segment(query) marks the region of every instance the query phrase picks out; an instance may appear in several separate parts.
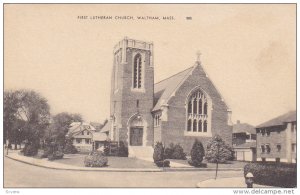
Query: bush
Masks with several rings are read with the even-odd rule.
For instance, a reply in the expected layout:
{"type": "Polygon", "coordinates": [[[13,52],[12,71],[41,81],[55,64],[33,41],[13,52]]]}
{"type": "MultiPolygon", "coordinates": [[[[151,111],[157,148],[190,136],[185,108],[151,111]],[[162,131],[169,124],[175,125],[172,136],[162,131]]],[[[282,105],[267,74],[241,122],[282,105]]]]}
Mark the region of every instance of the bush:
{"type": "Polygon", "coordinates": [[[244,177],[247,173],[251,172],[253,174],[254,178],[254,183],[262,185],[265,185],[279,187],[292,188],[297,187],[297,168],[296,164],[274,163],[275,162],[271,163],[270,162],[266,163],[261,163],[255,162],[257,163],[250,163],[244,166],[244,177]]]}
{"type": "Polygon", "coordinates": [[[155,164],[159,167],[170,167],[170,161],[168,160],[164,160],[162,161],[157,161],[155,164]]]}
{"type": "Polygon", "coordinates": [[[23,155],[26,156],[35,156],[38,152],[38,145],[36,144],[26,144],[22,151],[23,155]]]}
{"type": "Polygon", "coordinates": [[[46,158],[48,155],[47,151],[44,149],[38,149],[38,151],[36,157],[39,158],[46,158]]]}
{"type": "Polygon", "coordinates": [[[85,157],[84,164],[87,167],[100,167],[107,166],[108,160],[106,156],[105,156],[103,152],[99,151],[94,151],[89,154],[89,155],[85,157]]]}
{"type": "Polygon", "coordinates": [[[188,162],[190,165],[198,168],[207,168],[207,164],[206,163],[202,163],[201,161],[201,163],[197,163],[193,161],[190,159],[189,158],[188,162]]]}
{"type": "Polygon", "coordinates": [[[173,145],[175,144],[171,143],[168,148],[165,149],[164,154],[165,158],[168,159],[179,159],[186,160],[186,155],[183,150],[183,149],[180,144],[173,145]]]}
{"type": "Polygon", "coordinates": [[[194,142],[194,143],[191,150],[191,159],[187,162],[191,165],[197,167],[203,167],[204,165],[202,163],[203,159],[205,155],[204,147],[203,146],[201,142],[196,139],[194,142]]]}
{"type": "Polygon", "coordinates": [[[64,148],[64,153],[67,154],[74,154],[78,153],[78,151],[74,145],[73,144],[71,139],[68,139],[64,148]]]}
{"type": "Polygon", "coordinates": [[[121,157],[128,157],[128,147],[126,146],[125,145],[123,141],[120,141],[118,151],[118,156],[121,157]]]}
{"type": "Polygon", "coordinates": [[[232,158],[232,149],[229,145],[225,143],[219,135],[217,135],[209,141],[207,145],[206,156],[205,156],[208,162],[215,163],[224,163],[232,158]]]}
{"type": "Polygon", "coordinates": [[[155,163],[161,161],[163,161],[165,159],[164,156],[164,147],[162,143],[161,142],[157,142],[154,148],[153,159],[155,163]]]}

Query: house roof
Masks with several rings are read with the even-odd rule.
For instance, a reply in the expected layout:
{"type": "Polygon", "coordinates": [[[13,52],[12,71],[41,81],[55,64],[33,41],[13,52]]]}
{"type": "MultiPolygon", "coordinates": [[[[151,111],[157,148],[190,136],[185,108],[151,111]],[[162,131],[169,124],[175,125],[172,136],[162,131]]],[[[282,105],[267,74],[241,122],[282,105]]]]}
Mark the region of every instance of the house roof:
{"type": "Polygon", "coordinates": [[[67,135],[72,135],[81,131],[85,129],[87,129],[91,131],[95,131],[96,130],[93,126],[88,123],[84,122],[74,122],[70,124],[70,127],[68,132],[67,135]],[[88,128],[80,128],[82,127],[90,127],[88,128]]]}
{"type": "Polygon", "coordinates": [[[176,90],[181,84],[188,76],[195,66],[193,66],[180,72],[155,84],[154,87],[154,101],[155,107],[154,105],[153,111],[159,110],[160,109],[162,105],[167,104],[167,103],[169,99],[176,90]]]}
{"type": "Polygon", "coordinates": [[[100,131],[102,133],[109,132],[111,127],[111,122],[110,121],[111,120],[107,121],[105,125],[104,125],[100,131]]]}
{"type": "Polygon", "coordinates": [[[238,124],[234,124],[233,127],[233,133],[245,133],[256,134],[256,132],[255,127],[249,124],[245,123],[236,123],[238,124]]]}
{"type": "Polygon", "coordinates": [[[256,148],[256,142],[247,142],[245,143],[233,146],[233,148],[256,148]]]}
{"type": "Polygon", "coordinates": [[[106,141],[107,139],[107,135],[104,133],[98,132],[94,132],[93,135],[92,139],[94,140],[92,141],[106,141]]]}
{"type": "Polygon", "coordinates": [[[257,128],[268,127],[272,126],[276,126],[283,125],[285,123],[289,122],[293,122],[297,120],[297,112],[295,111],[291,111],[287,113],[279,116],[268,121],[261,124],[255,127],[257,128]]]}

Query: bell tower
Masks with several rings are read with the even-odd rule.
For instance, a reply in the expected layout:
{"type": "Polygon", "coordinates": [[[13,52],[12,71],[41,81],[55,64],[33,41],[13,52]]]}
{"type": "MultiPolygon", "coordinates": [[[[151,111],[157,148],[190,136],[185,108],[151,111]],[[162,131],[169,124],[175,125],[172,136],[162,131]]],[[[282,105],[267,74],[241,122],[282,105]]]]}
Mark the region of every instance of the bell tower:
{"type": "Polygon", "coordinates": [[[111,85],[111,101],[110,105],[111,119],[111,127],[110,136],[113,141],[122,141],[129,146],[153,146],[153,118],[151,112],[153,106],[154,84],[153,46],[152,43],[125,38],[116,44],[113,51],[114,58],[111,85]]]}

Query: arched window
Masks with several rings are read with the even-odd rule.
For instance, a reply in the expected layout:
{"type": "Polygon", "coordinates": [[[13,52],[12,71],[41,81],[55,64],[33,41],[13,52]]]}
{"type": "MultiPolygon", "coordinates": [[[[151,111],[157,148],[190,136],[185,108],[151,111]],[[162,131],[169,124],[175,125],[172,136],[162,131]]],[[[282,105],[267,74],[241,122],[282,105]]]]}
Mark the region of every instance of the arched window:
{"type": "Polygon", "coordinates": [[[207,132],[207,121],[205,119],[203,127],[203,132],[207,132]]]}
{"type": "Polygon", "coordinates": [[[193,114],[197,114],[197,98],[195,98],[193,102],[193,114]]]}
{"type": "Polygon", "coordinates": [[[191,119],[188,120],[188,126],[187,124],[188,128],[187,126],[187,131],[191,131],[192,124],[191,123],[191,119]]]}
{"type": "Polygon", "coordinates": [[[209,120],[210,116],[207,116],[210,114],[209,109],[210,111],[209,104],[210,106],[208,97],[203,93],[201,89],[198,89],[191,94],[189,95],[189,99],[187,99],[187,104],[188,104],[186,109],[187,113],[187,126],[186,130],[190,132],[201,133],[206,133],[211,131],[207,128],[210,128],[209,120]]]}
{"type": "Polygon", "coordinates": [[[141,88],[142,84],[142,59],[140,54],[137,54],[134,58],[134,62],[133,79],[133,88],[141,88]]]}
{"type": "Polygon", "coordinates": [[[192,112],[192,101],[189,101],[188,106],[188,113],[191,114],[192,112]]]}
{"type": "Polygon", "coordinates": [[[198,106],[199,104],[198,113],[201,114],[202,114],[202,99],[199,99],[199,103],[198,106]]]}
{"type": "Polygon", "coordinates": [[[198,132],[202,132],[202,121],[200,119],[198,122],[198,132]]]}
{"type": "Polygon", "coordinates": [[[198,120],[194,119],[193,124],[193,132],[197,132],[197,121],[198,120]]]}
{"type": "Polygon", "coordinates": [[[204,105],[204,114],[207,115],[207,102],[205,102],[204,105]]]}

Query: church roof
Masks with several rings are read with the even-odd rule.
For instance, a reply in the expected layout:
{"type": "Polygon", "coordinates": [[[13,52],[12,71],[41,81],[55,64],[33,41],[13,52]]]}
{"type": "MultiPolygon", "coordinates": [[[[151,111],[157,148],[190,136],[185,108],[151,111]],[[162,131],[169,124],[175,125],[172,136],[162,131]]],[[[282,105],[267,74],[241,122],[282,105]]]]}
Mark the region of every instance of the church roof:
{"type": "Polygon", "coordinates": [[[111,127],[111,122],[112,121],[108,120],[105,125],[104,125],[100,131],[102,133],[109,132],[109,131],[111,127]]]}
{"type": "Polygon", "coordinates": [[[159,110],[160,109],[162,105],[167,104],[168,101],[170,97],[176,90],[180,85],[188,76],[195,66],[193,66],[180,72],[155,84],[154,87],[154,105],[153,111],[159,110]]]}
{"type": "Polygon", "coordinates": [[[276,126],[283,125],[285,123],[289,122],[293,122],[297,120],[297,112],[295,111],[291,111],[287,113],[272,119],[257,126],[255,127],[257,128],[268,127],[272,126],[276,126]]]}

